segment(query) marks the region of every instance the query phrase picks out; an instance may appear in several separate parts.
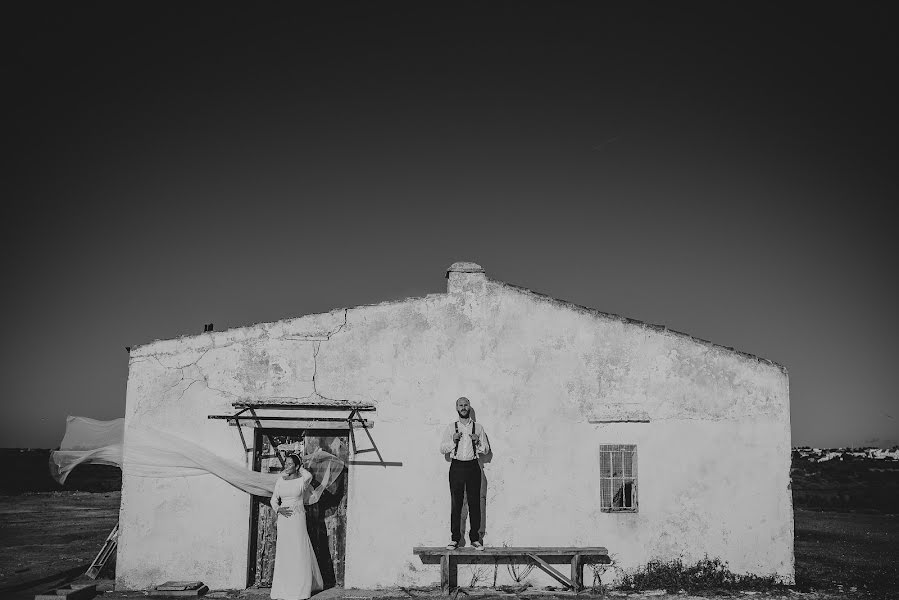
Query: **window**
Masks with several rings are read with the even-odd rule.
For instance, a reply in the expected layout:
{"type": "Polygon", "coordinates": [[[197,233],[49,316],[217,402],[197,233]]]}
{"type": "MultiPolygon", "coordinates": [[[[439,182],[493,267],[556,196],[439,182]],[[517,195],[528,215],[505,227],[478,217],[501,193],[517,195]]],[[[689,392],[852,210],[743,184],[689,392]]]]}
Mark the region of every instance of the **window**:
{"type": "Polygon", "coordinates": [[[636,445],[616,444],[601,444],[600,449],[600,491],[601,511],[606,512],[637,512],[637,454],[636,445]]]}

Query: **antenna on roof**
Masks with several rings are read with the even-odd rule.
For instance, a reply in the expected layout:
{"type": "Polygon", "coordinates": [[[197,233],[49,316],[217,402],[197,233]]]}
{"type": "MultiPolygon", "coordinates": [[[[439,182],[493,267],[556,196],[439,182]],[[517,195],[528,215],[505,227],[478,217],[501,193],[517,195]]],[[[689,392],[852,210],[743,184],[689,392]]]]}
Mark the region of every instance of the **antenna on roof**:
{"type": "Polygon", "coordinates": [[[204,333],[207,332],[212,332],[214,328],[213,323],[209,323],[204,325],[204,333]]]}

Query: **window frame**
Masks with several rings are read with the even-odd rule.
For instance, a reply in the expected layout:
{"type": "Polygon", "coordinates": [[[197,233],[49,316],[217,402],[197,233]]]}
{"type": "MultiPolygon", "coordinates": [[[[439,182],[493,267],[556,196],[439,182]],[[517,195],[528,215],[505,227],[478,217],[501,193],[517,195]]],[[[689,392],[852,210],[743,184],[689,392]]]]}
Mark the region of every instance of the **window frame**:
{"type": "Polygon", "coordinates": [[[638,456],[636,444],[600,444],[599,449],[600,467],[599,471],[600,511],[606,513],[639,513],[638,482],[638,456]],[[626,486],[630,482],[630,506],[615,506],[615,499],[620,493],[621,497],[620,501],[623,505],[626,496],[626,486]],[[620,474],[615,473],[615,454],[620,456],[619,463],[621,470],[620,474]],[[630,475],[626,474],[627,470],[627,462],[625,458],[625,453],[630,453],[630,475]]]}

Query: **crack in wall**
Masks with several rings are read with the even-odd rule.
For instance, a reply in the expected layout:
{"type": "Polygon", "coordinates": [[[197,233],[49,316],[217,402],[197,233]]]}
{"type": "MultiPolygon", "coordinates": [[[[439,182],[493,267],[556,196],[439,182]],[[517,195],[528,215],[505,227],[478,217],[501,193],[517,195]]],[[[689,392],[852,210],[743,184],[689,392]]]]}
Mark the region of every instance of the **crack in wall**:
{"type": "Polygon", "coordinates": [[[203,381],[205,380],[198,379],[194,379],[184,388],[178,398],[178,401],[182,400],[186,392],[196,383],[198,383],[203,381]]]}
{"type": "MultiPolygon", "coordinates": [[[[313,341],[313,372],[311,381],[313,385],[313,393],[301,397],[285,396],[269,396],[268,399],[274,399],[300,401],[314,399],[336,402],[350,402],[350,400],[333,398],[325,395],[318,391],[317,370],[317,361],[321,346],[321,342],[327,340],[302,340],[304,341],[313,341]]],[[[342,326],[329,335],[328,339],[342,328],[342,326]]]]}
{"type": "Polygon", "coordinates": [[[348,318],[348,309],[344,309],[344,319],[342,324],[341,324],[335,329],[324,334],[301,336],[283,336],[275,339],[297,341],[310,341],[315,342],[328,341],[335,335],[346,327],[348,318]]]}
{"type": "MultiPolygon", "coordinates": [[[[212,348],[208,348],[204,350],[198,358],[181,366],[175,367],[173,368],[185,369],[191,366],[196,366],[199,368],[198,364],[212,348]]],[[[159,362],[165,366],[159,359],[154,356],[157,360],[159,362]]]]}
{"type": "MultiPolygon", "coordinates": [[[[155,355],[151,356],[165,369],[178,369],[180,372],[180,379],[174,384],[164,390],[163,395],[165,395],[172,390],[182,384],[185,380],[185,369],[192,367],[196,367],[198,371],[202,374],[202,369],[198,364],[212,348],[209,348],[202,352],[202,354],[195,360],[185,364],[182,366],[169,366],[164,363],[155,355]]],[[[195,378],[190,380],[189,384],[181,393],[177,400],[181,400],[188,389],[195,383],[204,380],[195,378]]]]}
{"type": "Polygon", "coordinates": [[[318,356],[321,349],[322,342],[330,341],[332,337],[341,332],[348,324],[348,309],[344,309],[344,318],[342,323],[332,330],[323,334],[304,336],[284,336],[274,339],[307,342],[312,342],[313,348],[312,359],[313,357],[313,372],[311,381],[313,388],[312,393],[301,397],[283,396],[269,396],[268,399],[277,399],[298,401],[315,399],[336,402],[349,402],[349,399],[338,399],[327,396],[318,391],[318,386],[317,374],[318,366],[318,356]]]}
{"type": "MultiPolygon", "coordinates": [[[[144,358],[132,359],[131,364],[149,361],[152,357],[164,370],[177,370],[181,373],[179,380],[173,384],[165,388],[161,395],[166,396],[170,392],[186,382],[189,382],[181,391],[176,401],[181,401],[189,389],[196,383],[203,383],[206,388],[231,398],[241,398],[240,395],[223,389],[210,386],[208,377],[199,363],[211,350],[218,350],[237,344],[244,344],[248,340],[241,340],[218,346],[214,345],[204,350],[195,360],[182,364],[170,365],[160,360],[159,356],[173,356],[179,353],[161,353],[148,355],[144,358]],[[187,378],[185,371],[194,366],[201,377],[187,378]]],[[[274,399],[298,401],[309,400],[321,400],[335,402],[347,402],[351,400],[333,398],[322,393],[318,389],[319,382],[318,375],[318,356],[320,352],[322,342],[330,341],[333,337],[345,329],[348,323],[348,309],[344,309],[343,322],[331,330],[319,334],[304,336],[284,336],[269,338],[275,340],[311,342],[312,346],[313,371],[311,380],[313,389],[311,393],[304,396],[267,396],[268,399],[274,399]]],[[[309,379],[298,378],[299,381],[309,382],[309,379]]],[[[144,409],[137,412],[145,412],[144,409]]]]}
{"type": "MultiPolygon", "coordinates": [[[[333,330],[320,334],[301,336],[293,336],[285,335],[269,338],[277,340],[304,341],[327,341],[346,327],[349,308],[344,308],[344,321],[333,330]]],[[[170,351],[161,351],[150,354],[142,355],[147,358],[139,357],[132,360],[132,364],[153,358],[157,360],[159,356],[176,356],[183,353],[185,350],[174,350],[170,351]]],[[[217,345],[213,338],[212,345],[205,350],[204,353],[214,349],[223,349],[238,344],[243,344],[250,343],[251,339],[240,339],[217,345]]],[[[172,340],[156,340],[159,341],[176,341],[180,339],[194,339],[194,336],[183,336],[172,340]]],[[[258,336],[258,338],[268,337],[268,330],[263,330],[258,336]]],[[[213,333],[220,334],[225,332],[215,332],[213,333]]],[[[173,368],[164,365],[167,368],[173,368]]]]}
{"type": "Polygon", "coordinates": [[[317,342],[313,342],[313,372],[312,376],[313,392],[317,394],[316,380],[317,372],[317,359],[321,346],[321,341],[317,342]]]}

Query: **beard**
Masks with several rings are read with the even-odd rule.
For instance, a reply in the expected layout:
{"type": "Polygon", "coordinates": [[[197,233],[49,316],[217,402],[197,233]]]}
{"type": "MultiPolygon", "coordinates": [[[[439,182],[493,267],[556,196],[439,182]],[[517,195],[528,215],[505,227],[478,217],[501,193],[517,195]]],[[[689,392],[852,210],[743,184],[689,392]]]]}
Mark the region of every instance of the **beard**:
{"type": "Polygon", "coordinates": [[[464,419],[469,417],[470,411],[470,409],[458,410],[457,408],[457,412],[460,417],[464,419]]]}

